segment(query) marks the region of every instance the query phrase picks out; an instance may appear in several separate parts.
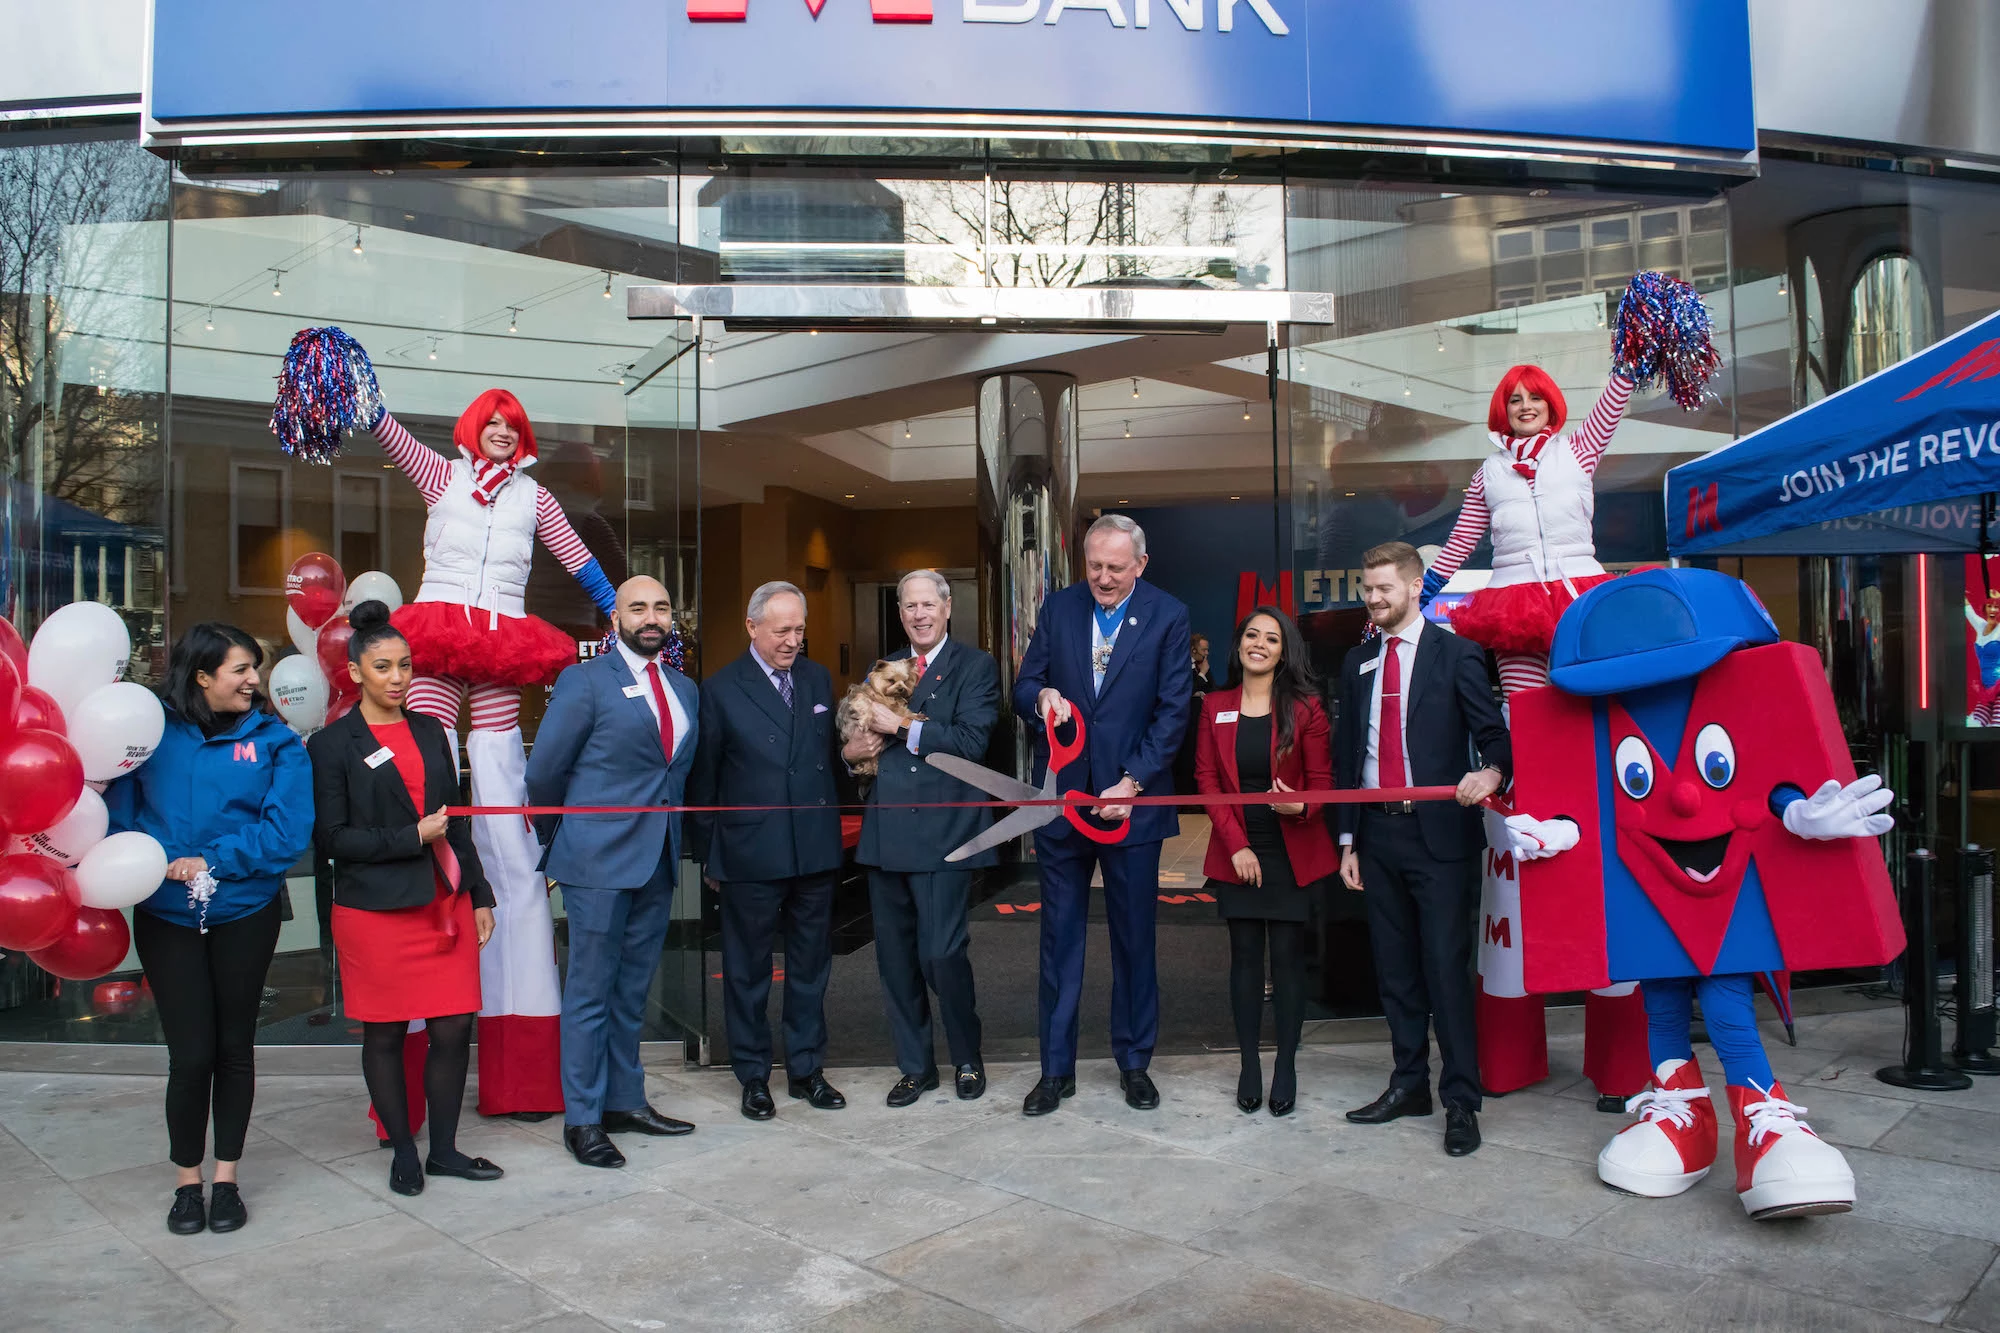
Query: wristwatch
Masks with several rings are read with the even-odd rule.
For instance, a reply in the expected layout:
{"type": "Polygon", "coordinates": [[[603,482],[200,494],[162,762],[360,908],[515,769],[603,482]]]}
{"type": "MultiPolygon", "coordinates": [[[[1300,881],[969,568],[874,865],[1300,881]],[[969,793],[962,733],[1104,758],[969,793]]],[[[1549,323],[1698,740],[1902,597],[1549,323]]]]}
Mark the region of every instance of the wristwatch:
{"type": "Polygon", "coordinates": [[[1142,794],[1144,790],[1143,785],[1128,772],[1122,775],[1124,781],[1130,782],[1134,790],[1134,794],[1142,794]]]}

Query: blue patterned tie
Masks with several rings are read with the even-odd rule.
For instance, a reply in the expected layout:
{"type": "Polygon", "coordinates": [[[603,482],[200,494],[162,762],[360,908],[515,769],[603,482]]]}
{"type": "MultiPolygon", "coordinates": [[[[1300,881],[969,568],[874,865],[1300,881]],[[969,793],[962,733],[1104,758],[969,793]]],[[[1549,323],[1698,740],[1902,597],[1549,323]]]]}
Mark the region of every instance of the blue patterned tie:
{"type": "Polygon", "coordinates": [[[794,702],[794,693],[789,669],[778,669],[773,671],[773,677],[780,693],[788,709],[792,709],[794,702]]]}

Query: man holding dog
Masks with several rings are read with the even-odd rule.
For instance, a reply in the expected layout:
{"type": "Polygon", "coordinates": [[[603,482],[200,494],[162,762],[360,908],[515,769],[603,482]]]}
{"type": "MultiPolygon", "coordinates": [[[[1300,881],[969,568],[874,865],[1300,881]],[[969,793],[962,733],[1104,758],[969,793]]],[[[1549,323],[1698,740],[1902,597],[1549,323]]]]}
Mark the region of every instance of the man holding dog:
{"type": "Polygon", "coordinates": [[[969,949],[968,909],[974,869],[996,863],[993,849],[949,866],[943,855],[982,832],[992,818],[989,809],[920,808],[987,797],[924,761],[924,756],[941,752],[983,763],[999,713],[998,671],[994,658],[974,646],[950,639],[951,597],[949,583],[935,570],[905,573],[898,586],[899,616],[909,641],[916,681],[906,707],[922,719],[907,723],[879,701],[870,705],[869,727],[844,745],[843,757],[849,764],[876,757],[879,768],[868,797],[856,861],[868,867],[878,966],[901,1077],[886,1096],[889,1107],[907,1107],[940,1084],[933,1039],[931,994],[945,1034],[958,1099],[975,1100],[987,1089],[969,949]]]}

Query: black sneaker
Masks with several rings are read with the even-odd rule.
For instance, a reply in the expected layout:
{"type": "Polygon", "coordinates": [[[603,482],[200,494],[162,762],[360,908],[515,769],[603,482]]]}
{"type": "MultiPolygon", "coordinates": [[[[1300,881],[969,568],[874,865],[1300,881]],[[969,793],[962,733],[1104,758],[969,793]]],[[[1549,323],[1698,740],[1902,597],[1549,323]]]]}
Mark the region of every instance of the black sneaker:
{"type": "Polygon", "coordinates": [[[207,1228],[207,1218],[203,1195],[204,1185],[198,1183],[178,1187],[166,1222],[171,1233],[179,1235],[193,1235],[207,1228]]]}
{"type": "Polygon", "coordinates": [[[218,1182],[212,1185],[208,1221],[208,1228],[211,1232],[222,1233],[232,1232],[240,1229],[247,1223],[247,1211],[235,1182],[218,1182]]]}

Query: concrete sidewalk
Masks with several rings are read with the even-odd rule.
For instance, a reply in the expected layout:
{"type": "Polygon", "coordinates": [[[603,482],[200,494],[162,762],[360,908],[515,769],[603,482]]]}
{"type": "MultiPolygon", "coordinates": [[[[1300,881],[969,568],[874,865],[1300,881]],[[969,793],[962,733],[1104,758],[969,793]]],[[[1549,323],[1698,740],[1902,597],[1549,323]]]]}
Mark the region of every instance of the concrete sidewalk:
{"type": "Polygon", "coordinates": [[[1298,1112],[1283,1121],[1234,1109],[1235,1055],[1175,1057],[1154,1064],[1164,1103],[1152,1114],[1125,1108],[1108,1061],[1082,1068],[1078,1096],[1044,1121],[1019,1116],[1032,1068],[995,1065],[986,1099],[962,1104],[946,1090],[900,1112],[882,1106],[892,1071],[833,1070],[851,1106],[828,1114],[782,1098],[775,1123],[743,1121],[727,1072],[656,1070],[654,1103],[701,1126],[686,1140],[621,1136],[625,1171],[586,1170],[560,1150],[558,1123],[472,1122],[460,1143],[508,1169],[495,1185],[436,1179],[414,1200],[387,1191],[388,1155],[373,1149],[360,1078],[264,1078],[241,1177],[253,1220],[242,1233],[175,1238],[163,1226],[171,1191],[158,1078],[0,1073],[0,1323],[8,1329],[745,1329],[1639,1329],[2000,1329],[2000,1079],[1954,1094],[1902,1093],[1871,1077],[1899,1052],[1900,1009],[1801,1018],[1800,1048],[1770,1038],[1777,1071],[1823,1135],[1845,1149],[1861,1191],[1853,1215],[1756,1225],[1741,1213],[1726,1166],[1677,1201],[1636,1200],[1601,1186],[1591,1164],[1620,1118],[1595,1112],[1575,1037],[1556,1038],[1551,1081],[1487,1105],[1482,1151],[1458,1161],[1441,1152],[1442,1116],[1363,1129],[1341,1117],[1385,1086],[1387,1045],[1310,1046],[1301,1056],[1298,1112]]]}

